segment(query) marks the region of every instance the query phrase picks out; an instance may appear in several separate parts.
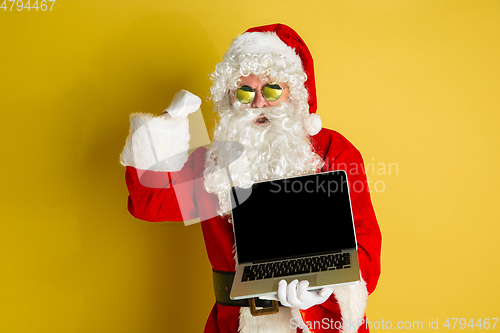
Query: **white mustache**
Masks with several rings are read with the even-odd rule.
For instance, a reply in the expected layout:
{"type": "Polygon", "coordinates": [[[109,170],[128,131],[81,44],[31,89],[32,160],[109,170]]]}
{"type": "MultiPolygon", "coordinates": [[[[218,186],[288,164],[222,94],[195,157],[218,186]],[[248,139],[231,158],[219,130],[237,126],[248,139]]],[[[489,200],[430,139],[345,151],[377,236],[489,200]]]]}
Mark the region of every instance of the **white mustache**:
{"type": "Polygon", "coordinates": [[[243,121],[253,122],[258,116],[264,115],[269,121],[274,122],[279,122],[285,119],[293,117],[292,113],[293,109],[287,104],[283,104],[277,107],[255,108],[250,108],[242,110],[233,109],[234,115],[239,117],[243,121]]]}

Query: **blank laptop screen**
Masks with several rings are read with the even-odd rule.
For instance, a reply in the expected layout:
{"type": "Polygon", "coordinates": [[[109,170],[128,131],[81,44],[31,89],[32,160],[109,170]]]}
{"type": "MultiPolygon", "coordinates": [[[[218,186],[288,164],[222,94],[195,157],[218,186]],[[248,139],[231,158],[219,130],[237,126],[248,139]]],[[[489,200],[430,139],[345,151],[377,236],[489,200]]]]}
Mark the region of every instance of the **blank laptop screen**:
{"type": "Polygon", "coordinates": [[[291,258],[329,253],[343,249],[356,248],[356,243],[346,174],[343,170],[264,182],[254,184],[251,189],[232,188],[232,212],[238,259],[239,263],[258,262],[291,258]]]}

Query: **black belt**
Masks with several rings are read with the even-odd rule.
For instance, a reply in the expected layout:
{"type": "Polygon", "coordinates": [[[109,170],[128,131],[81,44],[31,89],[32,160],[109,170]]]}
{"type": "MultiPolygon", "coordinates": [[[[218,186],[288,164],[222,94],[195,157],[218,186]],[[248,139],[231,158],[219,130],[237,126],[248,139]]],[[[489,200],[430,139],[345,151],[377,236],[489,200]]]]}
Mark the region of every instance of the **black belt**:
{"type": "Polygon", "coordinates": [[[255,316],[276,313],[278,312],[280,303],[278,301],[266,300],[262,300],[258,298],[254,298],[239,300],[231,300],[229,296],[230,294],[235,274],[235,272],[218,271],[213,268],[213,278],[215,295],[217,303],[227,306],[250,307],[251,314],[255,316]],[[264,309],[256,309],[256,307],[261,307],[264,309]]]}

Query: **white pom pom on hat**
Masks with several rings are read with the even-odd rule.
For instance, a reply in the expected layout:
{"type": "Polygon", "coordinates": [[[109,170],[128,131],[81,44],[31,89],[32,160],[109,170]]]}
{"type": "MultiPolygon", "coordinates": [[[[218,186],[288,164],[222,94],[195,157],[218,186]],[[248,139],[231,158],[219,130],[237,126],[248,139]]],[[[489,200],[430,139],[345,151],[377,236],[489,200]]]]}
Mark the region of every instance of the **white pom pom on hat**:
{"type": "Polygon", "coordinates": [[[304,127],[306,131],[310,136],[314,136],[315,135],[320,131],[322,127],[322,123],[321,119],[319,115],[314,113],[312,113],[302,122],[304,123],[304,127]]]}

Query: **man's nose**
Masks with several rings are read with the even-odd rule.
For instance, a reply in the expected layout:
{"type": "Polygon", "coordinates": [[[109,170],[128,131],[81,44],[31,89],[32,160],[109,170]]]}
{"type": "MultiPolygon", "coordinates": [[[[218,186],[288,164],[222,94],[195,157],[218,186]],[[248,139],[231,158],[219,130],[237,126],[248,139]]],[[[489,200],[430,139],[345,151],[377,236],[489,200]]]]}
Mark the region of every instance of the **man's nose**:
{"type": "Polygon", "coordinates": [[[259,92],[256,92],[254,99],[252,103],[253,104],[252,107],[257,108],[261,108],[268,107],[269,105],[267,99],[264,98],[262,91],[257,91],[259,92]]]}

